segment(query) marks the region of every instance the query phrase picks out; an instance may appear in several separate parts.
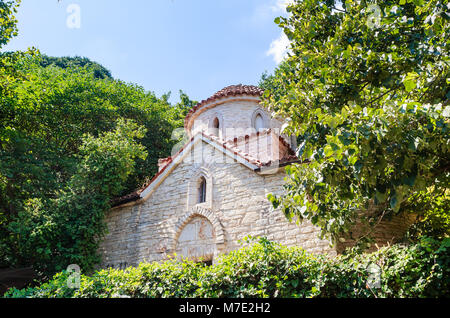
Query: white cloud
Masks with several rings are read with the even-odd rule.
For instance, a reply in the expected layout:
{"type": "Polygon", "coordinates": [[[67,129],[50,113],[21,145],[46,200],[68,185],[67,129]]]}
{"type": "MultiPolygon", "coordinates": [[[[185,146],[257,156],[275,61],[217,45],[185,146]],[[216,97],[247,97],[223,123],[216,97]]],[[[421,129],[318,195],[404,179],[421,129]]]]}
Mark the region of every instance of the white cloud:
{"type": "Polygon", "coordinates": [[[275,4],[276,5],[271,6],[272,11],[277,12],[284,12],[286,11],[286,7],[290,4],[294,2],[294,0],[277,0],[275,4]]]}
{"type": "MultiPolygon", "coordinates": [[[[265,1],[256,6],[251,16],[245,18],[244,22],[247,27],[258,28],[267,27],[268,24],[276,28],[274,21],[275,17],[282,16],[288,16],[286,9],[288,5],[295,2],[295,0],[265,0],[265,1]]],[[[270,43],[269,49],[265,52],[267,56],[272,56],[274,61],[278,64],[284,59],[289,50],[290,42],[282,30],[279,36],[270,43]]]]}
{"type": "Polygon", "coordinates": [[[289,3],[293,3],[295,0],[264,0],[266,1],[256,6],[251,16],[245,18],[247,23],[252,26],[256,26],[258,27],[265,24],[269,23],[273,23],[273,19],[277,16],[281,15],[286,16],[286,8],[289,3]]]}
{"type": "MultiPolygon", "coordinates": [[[[273,56],[274,61],[278,64],[281,63],[286,56],[289,51],[290,42],[285,33],[282,30],[279,37],[271,42],[269,50],[265,53],[269,56],[273,56]]],[[[290,4],[294,2],[294,0],[277,0],[275,4],[271,8],[273,12],[282,13],[286,13],[286,7],[290,4]]]]}
{"type": "Polygon", "coordinates": [[[273,40],[268,51],[265,53],[269,56],[273,56],[274,61],[278,64],[281,63],[286,56],[289,51],[289,48],[290,42],[288,38],[284,32],[282,31],[279,38],[273,40]]]}

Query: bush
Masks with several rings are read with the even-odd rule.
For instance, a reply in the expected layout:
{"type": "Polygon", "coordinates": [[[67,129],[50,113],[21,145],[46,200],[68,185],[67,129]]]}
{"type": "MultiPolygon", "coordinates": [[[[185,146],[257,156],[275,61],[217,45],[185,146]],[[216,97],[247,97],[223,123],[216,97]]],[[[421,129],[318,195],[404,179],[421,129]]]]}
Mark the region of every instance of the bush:
{"type": "Polygon", "coordinates": [[[67,287],[68,272],[62,272],[55,275],[53,279],[39,287],[20,290],[10,289],[4,296],[14,298],[26,297],[41,298],[66,297],[87,298],[132,297],[142,298],[147,297],[450,297],[450,274],[450,239],[439,241],[424,238],[420,243],[406,247],[397,245],[389,247],[384,247],[371,254],[362,254],[354,250],[345,255],[331,259],[324,255],[312,255],[299,248],[293,247],[288,248],[262,238],[257,241],[249,239],[244,247],[219,257],[215,265],[209,266],[186,260],[182,261],[170,260],[163,263],[142,263],[137,267],[130,267],[124,270],[110,269],[99,270],[90,277],[82,275],[79,289],[71,289],[67,287]],[[367,283],[370,274],[367,269],[370,264],[377,264],[381,269],[380,286],[370,288],[367,283]]]}

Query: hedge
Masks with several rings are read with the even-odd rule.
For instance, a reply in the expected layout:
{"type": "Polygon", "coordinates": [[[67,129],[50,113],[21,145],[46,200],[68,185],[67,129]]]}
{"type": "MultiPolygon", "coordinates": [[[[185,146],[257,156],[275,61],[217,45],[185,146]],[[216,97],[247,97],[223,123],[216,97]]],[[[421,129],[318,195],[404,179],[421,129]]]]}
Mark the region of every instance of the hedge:
{"type": "Polygon", "coordinates": [[[381,248],[370,254],[359,253],[354,250],[345,255],[330,258],[324,255],[314,255],[295,247],[286,247],[261,238],[247,240],[245,246],[226,255],[221,255],[213,266],[209,266],[187,260],[180,261],[170,260],[163,263],[142,263],[137,267],[130,267],[124,270],[112,269],[99,270],[90,276],[81,275],[80,289],[72,289],[67,287],[68,272],[58,273],[48,282],[38,287],[19,290],[11,289],[3,296],[13,298],[20,297],[46,298],[61,297],[90,298],[131,297],[320,297],[450,297],[450,274],[450,239],[439,241],[424,238],[420,243],[408,246],[395,245],[381,248]],[[376,285],[367,284],[370,274],[367,267],[377,264],[379,270],[380,284],[376,285]]]}

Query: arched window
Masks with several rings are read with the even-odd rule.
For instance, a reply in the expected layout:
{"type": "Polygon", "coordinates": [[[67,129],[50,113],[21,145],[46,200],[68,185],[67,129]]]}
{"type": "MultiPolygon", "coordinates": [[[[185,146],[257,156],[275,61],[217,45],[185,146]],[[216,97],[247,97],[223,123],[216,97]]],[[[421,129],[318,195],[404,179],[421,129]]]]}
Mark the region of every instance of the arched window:
{"type": "Polygon", "coordinates": [[[206,202],[206,179],[202,176],[200,179],[199,189],[198,194],[199,192],[198,203],[202,203],[206,202]]]}
{"type": "Polygon", "coordinates": [[[187,209],[191,209],[193,207],[197,205],[207,208],[212,208],[213,194],[213,190],[214,182],[209,169],[205,167],[197,168],[194,171],[190,172],[191,175],[187,177],[189,181],[187,183],[187,209]]]}
{"type": "Polygon", "coordinates": [[[262,109],[258,108],[253,112],[251,120],[252,128],[253,128],[257,131],[260,131],[269,128],[270,123],[268,118],[267,117],[267,116],[262,109]]]}
{"type": "Polygon", "coordinates": [[[220,123],[218,118],[216,117],[213,121],[213,133],[215,136],[219,136],[220,123]]]}
{"type": "Polygon", "coordinates": [[[255,116],[254,126],[255,124],[255,128],[258,132],[259,131],[265,128],[264,125],[264,121],[262,116],[260,115],[262,114],[257,114],[256,118],[255,116]]]}

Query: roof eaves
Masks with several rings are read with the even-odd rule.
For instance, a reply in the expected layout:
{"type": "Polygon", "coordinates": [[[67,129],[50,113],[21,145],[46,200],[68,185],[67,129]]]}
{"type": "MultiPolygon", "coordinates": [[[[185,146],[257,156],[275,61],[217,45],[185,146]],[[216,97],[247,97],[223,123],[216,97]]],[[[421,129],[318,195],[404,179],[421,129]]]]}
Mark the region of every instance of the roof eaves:
{"type": "Polygon", "coordinates": [[[185,154],[189,152],[192,147],[199,141],[203,141],[211,145],[217,149],[223,152],[237,161],[246,166],[250,169],[254,171],[262,164],[259,161],[247,158],[240,153],[240,151],[233,151],[228,148],[224,143],[220,143],[213,139],[209,136],[203,133],[199,133],[192,137],[190,141],[175,154],[171,159],[152,179],[149,183],[139,194],[140,199],[146,200],[166,177],[184,158],[185,154]]]}

